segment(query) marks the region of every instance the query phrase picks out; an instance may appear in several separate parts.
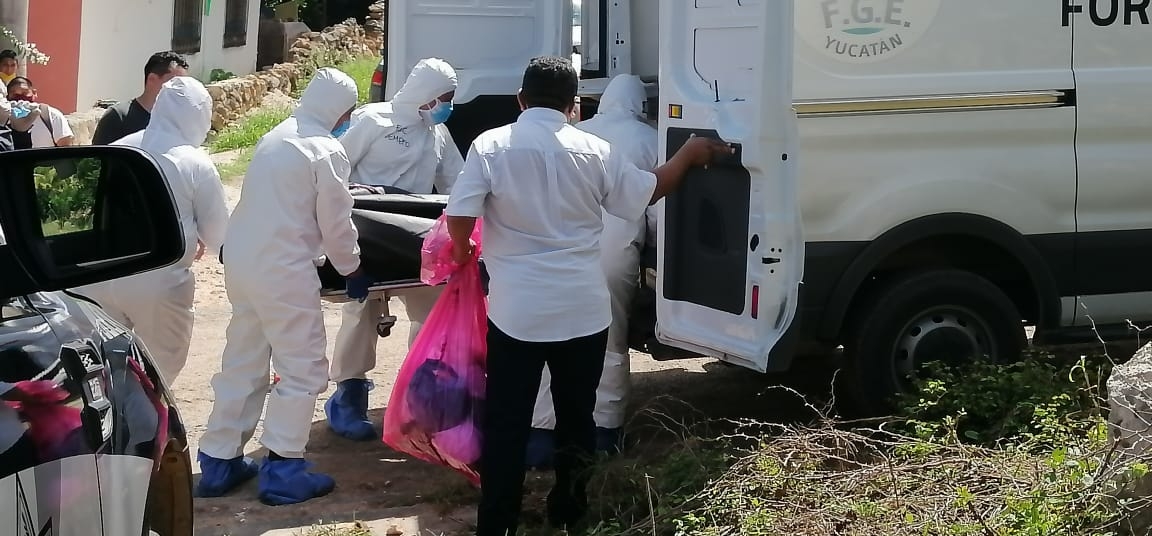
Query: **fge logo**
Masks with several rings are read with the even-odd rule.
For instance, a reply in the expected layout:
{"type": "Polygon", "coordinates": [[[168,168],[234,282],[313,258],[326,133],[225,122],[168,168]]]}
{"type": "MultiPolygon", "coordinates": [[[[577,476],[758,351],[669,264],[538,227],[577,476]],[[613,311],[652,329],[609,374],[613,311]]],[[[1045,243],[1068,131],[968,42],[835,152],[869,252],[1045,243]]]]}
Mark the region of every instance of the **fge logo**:
{"type": "Polygon", "coordinates": [[[1149,10],[1152,5],[1152,0],[1086,0],[1063,0],[1062,26],[1066,27],[1070,25],[1073,15],[1085,13],[1085,2],[1089,16],[1093,24],[1104,27],[1113,25],[1122,20],[1123,25],[1134,25],[1138,19],[1140,25],[1146,25],[1150,23],[1149,10]]]}
{"type": "Polygon", "coordinates": [[[845,62],[866,63],[885,60],[907,48],[924,34],[935,17],[941,0],[805,0],[796,4],[797,27],[802,37],[812,46],[826,55],[845,62]]]}

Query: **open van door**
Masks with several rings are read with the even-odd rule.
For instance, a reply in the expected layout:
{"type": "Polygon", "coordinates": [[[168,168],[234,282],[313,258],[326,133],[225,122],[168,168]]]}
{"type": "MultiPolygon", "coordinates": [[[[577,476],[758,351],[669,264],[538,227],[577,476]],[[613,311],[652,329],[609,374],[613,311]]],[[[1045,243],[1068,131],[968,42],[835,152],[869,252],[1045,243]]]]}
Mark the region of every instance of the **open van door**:
{"type": "Polygon", "coordinates": [[[431,57],[443,58],[457,70],[458,87],[454,101],[458,104],[467,104],[480,95],[515,95],[519,88],[525,68],[531,58],[544,55],[569,56],[572,46],[572,2],[528,0],[404,0],[389,2],[387,56],[387,75],[384,99],[389,100],[404,83],[410,71],[420,59],[431,57]]]}
{"type": "Polygon", "coordinates": [[[659,122],[661,152],[669,158],[691,135],[719,137],[737,149],[730,159],[690,173],[680,190],[666,199],[660,212],[657,300],[657,337],[660,342],[761,371],[770,369],[769,355],[788,329],[796,315],[804,256],[799,209],[795,198],[797,121],[792,105],[793,65],[793,0],[694,0],[662,3],[660,23],[660,98],[664,105],[659,122]]]}

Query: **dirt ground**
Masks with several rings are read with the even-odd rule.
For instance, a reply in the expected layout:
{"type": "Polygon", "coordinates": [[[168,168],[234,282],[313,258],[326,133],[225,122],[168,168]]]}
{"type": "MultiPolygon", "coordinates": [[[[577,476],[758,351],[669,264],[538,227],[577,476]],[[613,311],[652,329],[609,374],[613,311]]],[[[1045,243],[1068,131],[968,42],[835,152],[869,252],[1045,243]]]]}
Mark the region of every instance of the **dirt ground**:
{"type": "MultiPolygon", "coordinates": [[[[196,524],[198,536],[230,535],[235,536],[260,535],[275,529],[307,527],[315,523],[418,516],[423,535],[465,533],[473,522],[474,493],[462,478],[449,470],[406,458],[377,441],[356,443],[333,435],[324,424],[323,403],[333,390],[331,386],[317,404],[308,456],[318,470],[331,474],[338,483],[332,495],[299,505],[272,508],[261,505],[256,499],[255,480],[225,499],[196,499],[196,524]]],[[[647,356],[633,354],[634,406],[643,407],[668,396],[675,396],[711,417],[761,417],[783,411],[775,397],[765,393],[772,380],[759,374],[701,359],[658,363],[647,356]]],[[[223,271],[214,256],[197,262],[196,321],[189,363],[173,387],[189,434],[193,457],[212,405],[211,378],[218,370],[231,310],[224,288],[223,271]]],[[[377,386],[370,394],[371,419],[379,423],[398,370],[405,355],[408,327],[401,303],[393,299],[391,307],[400,320],[390,337],[379,340],[377,367],[370,376],[377,386]]],[[[339,323],[339,306],[327,303],[325,310],[329,355],[339,323]]],[[[239,182],[225,186],[232,207],[239,196],[239,182]]],[[[255,440],[245,450],[258,460],[265,455],[255,440]]]]}

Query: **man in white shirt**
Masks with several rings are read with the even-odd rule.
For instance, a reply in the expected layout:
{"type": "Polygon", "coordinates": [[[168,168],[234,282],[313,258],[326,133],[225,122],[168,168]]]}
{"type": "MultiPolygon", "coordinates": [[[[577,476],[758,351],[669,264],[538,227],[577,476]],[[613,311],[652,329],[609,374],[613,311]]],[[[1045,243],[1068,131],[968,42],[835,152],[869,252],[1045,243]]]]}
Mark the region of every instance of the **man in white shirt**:
{"type": "Polygon", "coordinates": [[[524,460],[535,400],[545,364],[554,378],[551,387],[556,417],[556,483],[548,498],[548,521],[557,528],[574,527],[588,510],[586,492],[595,440],[594,405],[603,366],[611,315],[609,293],[600,262],[600,240],[604,212],[631,222],[643,217],[648,206],[676,188],[692,166],[708,164],[715,156],[732,151],[722,141],[691,139],[669,162],[649,172],[612,153],[608,142],[566,124],[574,108],[579,76],[568,58],[534,58],[525,71],[519,98],[523,112],[516,123],[481,134],[472,145],[446,209],[456,262],[465,262],[473,256],[469,239],[478,218],[484,218],[484,257],[490,275],[486,405],[482,432],[481,483],[482,497],[478,513],[478,536],[515,534],[519,521],[525,472],[524,460]]]}
{"type": "MultiPolygon", "coordinates": [[[[597,428],[597,451],[612,455],[622,450],[622,434],[630,386],[629,346],[627,338],[630,307],[639,276],[640,259],[645,240],[645,219],[626,221],[606,213],[604,217],[604,228],[600,238],[601,266],[607,281],[612,305],[612,319],[602,375],[599,383],[595,416],[597,428]]],[[[610,143],[614,156],[625,158],[644,171],[654,169],[659,161],[657,131],[645,121],[643,110],[646,95],[643,82],[635,75],[622,74],[614,77],[602,94],[595,117],[576,124],[576,128],[597,136],[610,143]]],[[[554,449],[553,431],[555,422],[550,385],[550,372],[546,367],[536,403],[527,461],[529,467],[546,468],[551,466],[554,449]]]]}
{"type": "MultiPolygon", "coordinates": [[[[32,147],[37,148],[65,146],[73,145],[74,134],[68,123],[65,115],[58,110],[44,103],[38,103],[40,111],[39,120],[34,122],[27,132],[31,135],[32,147]]],[[[9,101],[21,101],[37,104],[37,93],[30,79],[18,76],[12,79],[7,87],[9,101]]]]}
{"type": "MultiPolygon", "coordinates": [[[[429,57],[417,63],[405,83],[391,101],[369,104],[355,111],[349,129],[339,137],[352,167],[350,183],[396,187],[415,194],[450,193],[452,185],[463,166],[463,159],[444,123],[451,114],[457,79],[454,69],[444,60],[429,57]]],[[[376,348],[379,337],[376,327],[380,317],[389,315],[389,296],[363,302],[351,301],[343,306],[341,324],[336,337],[329,378],[338,385],[336,391],[324,405],[329,427],[339,436],[358,441],[379,440],[380,436],[367,416],[369,391],[372,385],[366,376],[376,365],[376,348]]],[[[406,289],[395,294],[403,303],[410,322],[409,341],[411,345],[443,289],[437,286],[406,289]]]]}

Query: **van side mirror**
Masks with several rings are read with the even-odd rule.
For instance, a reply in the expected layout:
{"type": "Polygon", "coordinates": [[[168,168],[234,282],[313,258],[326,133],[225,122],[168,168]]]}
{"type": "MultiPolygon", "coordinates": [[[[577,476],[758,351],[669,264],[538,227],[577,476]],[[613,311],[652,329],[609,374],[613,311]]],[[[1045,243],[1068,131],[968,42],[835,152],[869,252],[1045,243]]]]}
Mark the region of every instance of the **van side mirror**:
{"type": "Polygon", "coordinates": [[[33,292],[66,289],[122,277],[170,265],[181,258],[185,251],[183,235],[172,195],[160,169],[150,155],[136,148],[120,146],[76,146],[0,153],[0,226],[5,240],[0,241],[0,270],[6,275],[0,283],[0,296],[15,296],[33,292]]]}

